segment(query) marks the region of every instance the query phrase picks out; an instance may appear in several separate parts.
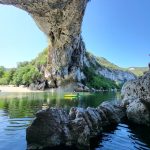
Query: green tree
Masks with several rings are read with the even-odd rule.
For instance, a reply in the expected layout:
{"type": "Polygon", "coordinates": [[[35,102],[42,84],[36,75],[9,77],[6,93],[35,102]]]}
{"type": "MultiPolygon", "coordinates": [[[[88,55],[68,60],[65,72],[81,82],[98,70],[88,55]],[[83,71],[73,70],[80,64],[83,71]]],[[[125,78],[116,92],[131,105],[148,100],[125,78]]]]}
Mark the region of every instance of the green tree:
{"type": "Polygon", "coordinates": [[[32,83],[36,82],[40,77],[41,79],[41,74],[38,69],[34,66],[30,64],[27,65],[23,67],[19,67],[16,71],[13,77],[13,83],[18,86],[20,85],[24,85],[28,86],[32,83]]]}
{"type": "Polygon", "coordinates": [[[93,86],[93,88],[98,89],[102,88],[106,90],[107,89],[115,88],[119,88],[119,86],[114,82],[116,81],[113,81],[102,76],[96,74],[93,68],[91,68],[85,67],[83,71],[86,76],[86,81],[83,81],[86,83],[83,83],[88,85],[88,86],[92,88],[93,86]]]}
{"type": "Polygon", "coordinates": [[[5,68],[2,66],[0,66],[0,78],[4,75],[5,71],[5,68]]]}

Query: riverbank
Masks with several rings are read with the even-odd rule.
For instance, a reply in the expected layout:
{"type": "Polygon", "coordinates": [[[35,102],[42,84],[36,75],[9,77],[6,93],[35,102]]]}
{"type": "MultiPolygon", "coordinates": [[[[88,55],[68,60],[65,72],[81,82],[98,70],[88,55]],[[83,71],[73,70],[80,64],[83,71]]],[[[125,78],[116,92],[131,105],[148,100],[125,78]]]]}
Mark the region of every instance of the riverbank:
{"type": "Polygon", "coordinates": [[[44,90],[32,90],[28,87],[26,87],[22,85],[18,87],[17,87],[13,85],[0,85],[0,92],[5,93],[5,92],[8,93],[6,92],[13,93],[31,93],[35,92],[33,93],[48,92],[73,92],[74,90],[74,86],[76,85],[72,84],[68,84],[68,85],[56,88],[48,88],[44,90]]]}
{"type": "Polygon", "coordinates": [[[22,85],[21,85],[18,87],[17,87],[13,85],[0,85],[0,92],[4,92],[19,93],[28,93],[32,92],[30,93],[37,92],[73,92],[74,90],[74,88],[75,84],[69,84],[65,86],[61,86],[57,88],[49,88],[42,90],[32,90],[28,87],[26,87],[22,85]]]}
{"type": "Polygon", "coordinates": [[[26,92],[24,93],[33,92],[43,92],[38,90],[34,91],[29,89],[29,88],[22,86],[16,87],[12,85],[5,85],[7,86],[3,85],[0,85],[0,92],[13,92],[22,93],[26,92]]]}
{"type": "Polygon", "coordinates": [[[91,88],[91,89],[86,86],[85,86],[86,88],[81,87],[85,85],[80,86],[82,85],[79,86],[78,84],[78,87],[77,86],[76,84],[69,84],[65,86],[61,86],[57,88],[48,88],[44,90],[31,90],[30,88],[26,87],[25,87],[22,85],[18,87],[17,87],[13,85],[0,85],[0,92],[4,92],[19,93],[23,93],[38,92],[74,92],[72,91],[77,92],[115,92],[119,91],[117,89],[103,90],[97,90],[93,88],[91,88]],[[76,89],[75,87],[76,87],[77,87],[76,89]]]}

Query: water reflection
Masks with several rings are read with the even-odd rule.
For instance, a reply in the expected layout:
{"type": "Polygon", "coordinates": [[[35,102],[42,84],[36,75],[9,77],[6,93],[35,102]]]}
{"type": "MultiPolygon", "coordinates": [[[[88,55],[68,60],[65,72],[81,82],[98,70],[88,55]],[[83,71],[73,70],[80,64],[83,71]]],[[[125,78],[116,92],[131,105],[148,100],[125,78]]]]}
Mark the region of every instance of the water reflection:
{"type": "Polygon", "coordinates": [[[80,93],[81,96],[76,98],[69,98],[67,99],[63,97],[65,93],[59,92],[61,93],[52,93],[44,92],[42,93],[0,93],[0,144],[0,150],[22,150],[26,149],[25,130],[29,124],[30,124],[34,117],[36,112],[41,109],[43,108],[50,107],[59,107],[64,108],[69,111],[70,107],[84,107],[84,108],[89,106],[93,107],[97,107],[100,103],[106,100],[112,100],[116,99],[117,94],[113,93],[104,94],[104,93],[95,94],[85,93],[80,93]]]}
{"type": "Polygon", "coordinates": [[[120,124],[116,126],[112,126],[107,129],[98,137],[91,140],[92,145],[91,146],[91,150],[129,150],[150,150],[150,133],[149,135],[150,128],[136,125],[136,126],[132,124],[128,124],[127,122],[123,123],[120,123],[120,124]]]}
{"type": "MultiPolygon", "coordinates": [[[[42,93],[0,93],[0,150],[26,150],[26,129],[33,119],[37,111],[43,108],[50,107],[58,107],[65,108],[68,112],[71,106],[81,107],[85,108],[90,106],[91,107],[96,107],[104,101],[109,100],[120,100],[120,93],[97,93],[93,94],[87,93],[80,93],[81,97],[71,98],[64,98],[64,93],[50,93],[44,92],[42,93]]],[[[120,124],[114,127],[110,127],[109,130],[105,131],[101,136],[93,140],[91,150],[122,150],[126,149],[135,150],[139,149],[142,150],[150,150],[150,129],[143,127],[136,127],[130,124],[120,124]]]]}
{"type": "Polygon", "coordinates": [[[23,95],[17,94],[12,94],[8,95],[6,92],[5,96],[0,96],[0,109],[4,110],[7,115],[8,113],[9,118],[14,118],[33,117],[35,113],[35,112],[42,108],[43,105],[46,105],[50,107],[60,107],[65,108],[68,110],[72,107],[76,106],[77,107],[81,107],[85,108],[89,106],[92,107],[96,107],[102,102],[106,100],[114,100],[118,94],[110,93],[107,94],[103,93],[92,94],[88,93],[80,93],[81,96],[80,97],[70,98],[72,97],[64,98],[64,93],[59,94],[53,93],[48,93],[44,92],[46,93],[35,93],[21,94],[23,95]]]}

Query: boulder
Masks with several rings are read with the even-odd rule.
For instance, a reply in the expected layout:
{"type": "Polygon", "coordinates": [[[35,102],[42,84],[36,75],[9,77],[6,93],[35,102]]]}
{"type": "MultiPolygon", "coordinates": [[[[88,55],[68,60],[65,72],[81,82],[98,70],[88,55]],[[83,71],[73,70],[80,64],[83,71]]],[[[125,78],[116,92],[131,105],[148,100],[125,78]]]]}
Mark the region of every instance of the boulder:
{"type": "Polygon", "coordinates": [[[74,91],[79,92],[83,92],[84,90],[84,85],[82,83],[78,82],[74,88],[74,91]]]}
{"type": "Polygon", "coordinates": [[[46,87],[47,89],[47,81],[41,81],[43,82],[38,82],[30,84],[29,89],[32,90],[45,90],[46,87]]]}
{"type": "Polygon", "coordinates": [[[109,125],[119,123],[121,120],[125,115],[126,114],[122,111],[122,107],[118,105],[107,102],[100,105],[99,107],[95,108],[88,107],[87,109],[79,108],[75,108],[75,107],[70,109],[70,113],[68,115],[64,109],[54,108],[50,108],[38,112],[35,119],[32,123],[27,129],[26,140],[27,138],[28,149],[36,149],[40,148],[53,147],[62,145],[69,146],[74,146],[80,149],[89,149],[90,143],[90,138],[99,135],[102,131],[103,128],[109,125]]]}
{"type": "Polygon", "coordinates": [[[77,92],[83,92],[84,89],[81,87],[75,87],[74,91],[77,92]]]}
{"type": "Polygon", "coordinates": [[[149,71],[142,76],[135,80],[129,81],[126,83],[124,85],[121,92],[122,92],[123,102],[122,100],[122,105],[127,108],[127,116],[129,120],[135,123],[142,124],[149,126],[150,124],[150,71],[149,71]]]}
{"type": "Polygon", "coordinates": [[[113,104],[110,102],[103,102],[98,108],[102,110],[104,112],[107,119],[110,125],[111,124],[118,124],[121,120],[123,118],[126,116],[125,113],[125,109],[119,104],[113,104]]]}
{"type": "Polygon", "coordinates": [[[148,125],[149,127],[150,123],[150,113],[148,108],[146,107],[145,106],[139,99],[137,99],[135,100],[128,105],[127,110],[127,116],[129,120],[135,123],[139,124],[148,125]]]}
{"type": "Polygon", "coordinates": [[[60,109],[51,108],[51,109],[44,110],[37,112],[36,117],[31,126],[27,128],[27,134],[26,138],[28,142],[28,149],[32,149],[36,147],[37,149],[43,147],[48,147],[57,146],[65,143],[70,141],[70,137],[71,137],[68,127],[67,127],[69,120],[68,116],[64,110],[60,109]]]}
{"type": "Polygon", "coordinates": [[[96,92],[96,89],[92,88],[91,87],[91,92],[96,92]]]}
{"type": "Polygon", "coordinates": [[[49,80],[48,83],[48,87],[51,88],[55,88],[57,86],[54,80],[49,80]]]}
{"type": "Polygon", "coordinates": [[[84,91],[86,92],[90,92],[90,88],[86,86],[84,86],[84,91]]]}

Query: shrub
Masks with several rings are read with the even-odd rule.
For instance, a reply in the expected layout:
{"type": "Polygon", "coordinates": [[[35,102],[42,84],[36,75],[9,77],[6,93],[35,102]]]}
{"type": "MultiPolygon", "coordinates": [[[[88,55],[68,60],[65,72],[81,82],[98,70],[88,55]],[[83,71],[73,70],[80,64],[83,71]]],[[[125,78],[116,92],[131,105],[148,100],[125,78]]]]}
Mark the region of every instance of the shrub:
{"type": "Polygon", "coordinates": [[[3,66],[0,66],[0,78],[4,75],[5,69],[3,66]]]}
{"type": "Polygon", "coordinates": [[[6,70],[2,73],[4,74],[0,77],[0,85],[6,85],[10,84],[11,80],[12,81],[14,73],[15,73],[15,69],[8,69],[10,70],[6,70]]]}
{"type": "Polygon", "coordinates": [[[18,68],[15,73],[13,77],[13,83],[18,86],[20,85],[24,85],[28,86],[32,83],[36,82],[41,76],[41,74],[38,69],[34,66],[30,64],[29,65],[22,67],[18,68]]]}

